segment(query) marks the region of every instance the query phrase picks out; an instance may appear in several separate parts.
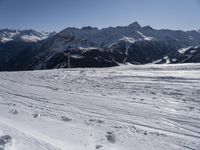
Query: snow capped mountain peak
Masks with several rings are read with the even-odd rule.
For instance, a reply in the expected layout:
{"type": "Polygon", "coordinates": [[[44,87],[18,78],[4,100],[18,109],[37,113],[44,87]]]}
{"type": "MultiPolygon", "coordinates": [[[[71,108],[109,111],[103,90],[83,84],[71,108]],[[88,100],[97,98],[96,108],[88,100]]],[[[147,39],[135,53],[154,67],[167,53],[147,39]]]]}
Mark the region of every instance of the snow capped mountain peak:
{"type": "Polygon", "coordinates": [[[47,38],[51,35],[53,34],[46,32],[38,32],[34,30],[19,30],[7,29],[4,29],[0,30],[0,42],[7,42],[15,40],[16,41],[34,42],[35,42],[46,39],[47,38]]]}
{"type": "Polygon", "coordinates": [[[45,32],[39,32],[32,30],[25,30],[21,32],[21,39],[27,42],[36,42],[42,40],[43,40],[49,37],[49,33],[45,32]]]}
{"type": "Polygon", "coordinates": [[[3,29],[1,30],[0,31],[0,41],[3,42],[11,41],[13,37],[19,34],[19,31],[17,30],[10,29],[12,30],[7,29],[3,29]]]}
{"type": "Polygon", "coordinates": [[[190,40],[190,45],[181,45],[184,47],[198,44],[199,39],[200,37],[200,33],[196,31],[196,32],[173,31],[171,30],[158,30],[154,29],[150,26],[143,26],[142,28],[138,22],[133,22],[127,26],[123,26],[111,27],[100,29],[94,27],[88,26],[81,28],[81,29],[73,27],[64,29],[64,30],[57,34],[57,35],[67,39],[70,37],[74,38],[74,40],[86,40],[91,42],[95,46],[100,47],[104,47],[114,44],[112,43],[117,43],[123,36],[128,37],[130,37],[136,40],[143,40],[147,41],[154,40],[161,40],[165,41],[166,40],[170,40],[183,41],[183,37],[185,41],[190,40]]]}

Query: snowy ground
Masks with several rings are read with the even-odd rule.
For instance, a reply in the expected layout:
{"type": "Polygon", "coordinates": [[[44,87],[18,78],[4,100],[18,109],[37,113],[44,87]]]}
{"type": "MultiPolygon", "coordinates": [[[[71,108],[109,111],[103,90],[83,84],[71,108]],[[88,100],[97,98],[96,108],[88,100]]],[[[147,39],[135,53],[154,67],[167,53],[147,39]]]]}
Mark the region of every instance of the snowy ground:
{"type": "Polygon", "coordinates": [[[200,150],[200,64],[186,64],[184,65],[153,65],[135,66],[129,65],[103,69],[67,69],[43,71],[17,72],[0,72],[0,149],[11,150],[96,150],[94,149],[106,150],[200,150]]]}

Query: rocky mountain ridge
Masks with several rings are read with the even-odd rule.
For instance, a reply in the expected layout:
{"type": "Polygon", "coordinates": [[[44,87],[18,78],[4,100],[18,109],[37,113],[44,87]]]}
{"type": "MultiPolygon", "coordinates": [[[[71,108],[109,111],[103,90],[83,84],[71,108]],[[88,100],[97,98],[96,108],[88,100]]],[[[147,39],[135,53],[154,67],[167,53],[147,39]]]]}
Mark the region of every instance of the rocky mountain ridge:
{"type": "MultiPolygon", "coordinates": [[[[158,30],[148,26],[141,26],[136,22],[126,26],[111,27],[100,29],[88,26],[81,28],[67,28],[56,34],[54,34],[43,39],[30,42],[30,40],[18,40],[18,38],[13,38],[13,40],[9,41],[0,42],[0,53],[1,63],[0,70],[24,70],[41,69],[64,68],[68,66],[68,59],[67,55],[70,55],[71,67],[108,67],[128,63],[136,64],[159,63],[173,63],[200,62],[199,58],[195,56],[199,51],[198,47],[200,44],[200,32],[194,31],[169,30],[165,29],[158,30]],[[189,53],[191,55],[181,54],[179,50],[190,46],[198,48],[195,53],[189,53]]],[[[15,37],[14,33],[12,36],[15,37]]]]}

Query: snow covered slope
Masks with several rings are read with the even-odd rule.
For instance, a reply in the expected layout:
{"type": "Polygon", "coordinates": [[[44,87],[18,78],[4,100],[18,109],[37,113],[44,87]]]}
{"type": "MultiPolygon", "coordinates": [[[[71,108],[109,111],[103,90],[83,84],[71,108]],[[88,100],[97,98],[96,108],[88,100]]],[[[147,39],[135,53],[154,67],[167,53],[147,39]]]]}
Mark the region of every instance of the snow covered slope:
{"type": "Polygon", "coordinates": [[[138,66],[130,65],[120,66],[111,68],[93,69],[68,69],[39,71],[19,72],[0,72],[0,146],[8,150],[93,150],[97,149],[102,150],[139,150],[200,150],[200,64],[182,64],[180,65],[142,65],[138,66]]]}
{"type": "Polygon", "coordinates": [[[194,46],[196,47],[191,46],[189,47],[179,49],[177,54],[173,56],[170,57],[166,56],[164,58],[154,62],[155,63],[161,63],[159,64],[164,63],[200,63],[200,46],[194,46]]]}
{"type": "Polygon", "coordinates": [[[51,35],[52,35],[52,33],[44,32],[38,32],[34,30],[19,30],[5,29],[1,29],[0,32],[0,42],[7,42],[15,40],[16,41],[33,42],[35,42],[46,39],[47,38],[51,35]]]}

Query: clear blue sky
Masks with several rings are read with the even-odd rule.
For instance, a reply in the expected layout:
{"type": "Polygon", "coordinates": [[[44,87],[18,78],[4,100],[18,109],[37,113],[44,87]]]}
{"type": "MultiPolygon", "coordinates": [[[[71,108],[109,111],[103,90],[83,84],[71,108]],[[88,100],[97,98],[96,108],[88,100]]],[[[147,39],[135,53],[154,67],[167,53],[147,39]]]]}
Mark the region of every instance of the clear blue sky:
{"type": "Polygon", "coordinates": [[[95,26],[101,28],[110,26],[127,25],[137,20],[141,25],[149,25],[155,28],[181,29],[184,30],[200,29],[200,0],[0,0],[0,28],[30,29],[30,28],[38,30],[51,31],[59,31],[67,27],[72,27],[95,26]]]}

